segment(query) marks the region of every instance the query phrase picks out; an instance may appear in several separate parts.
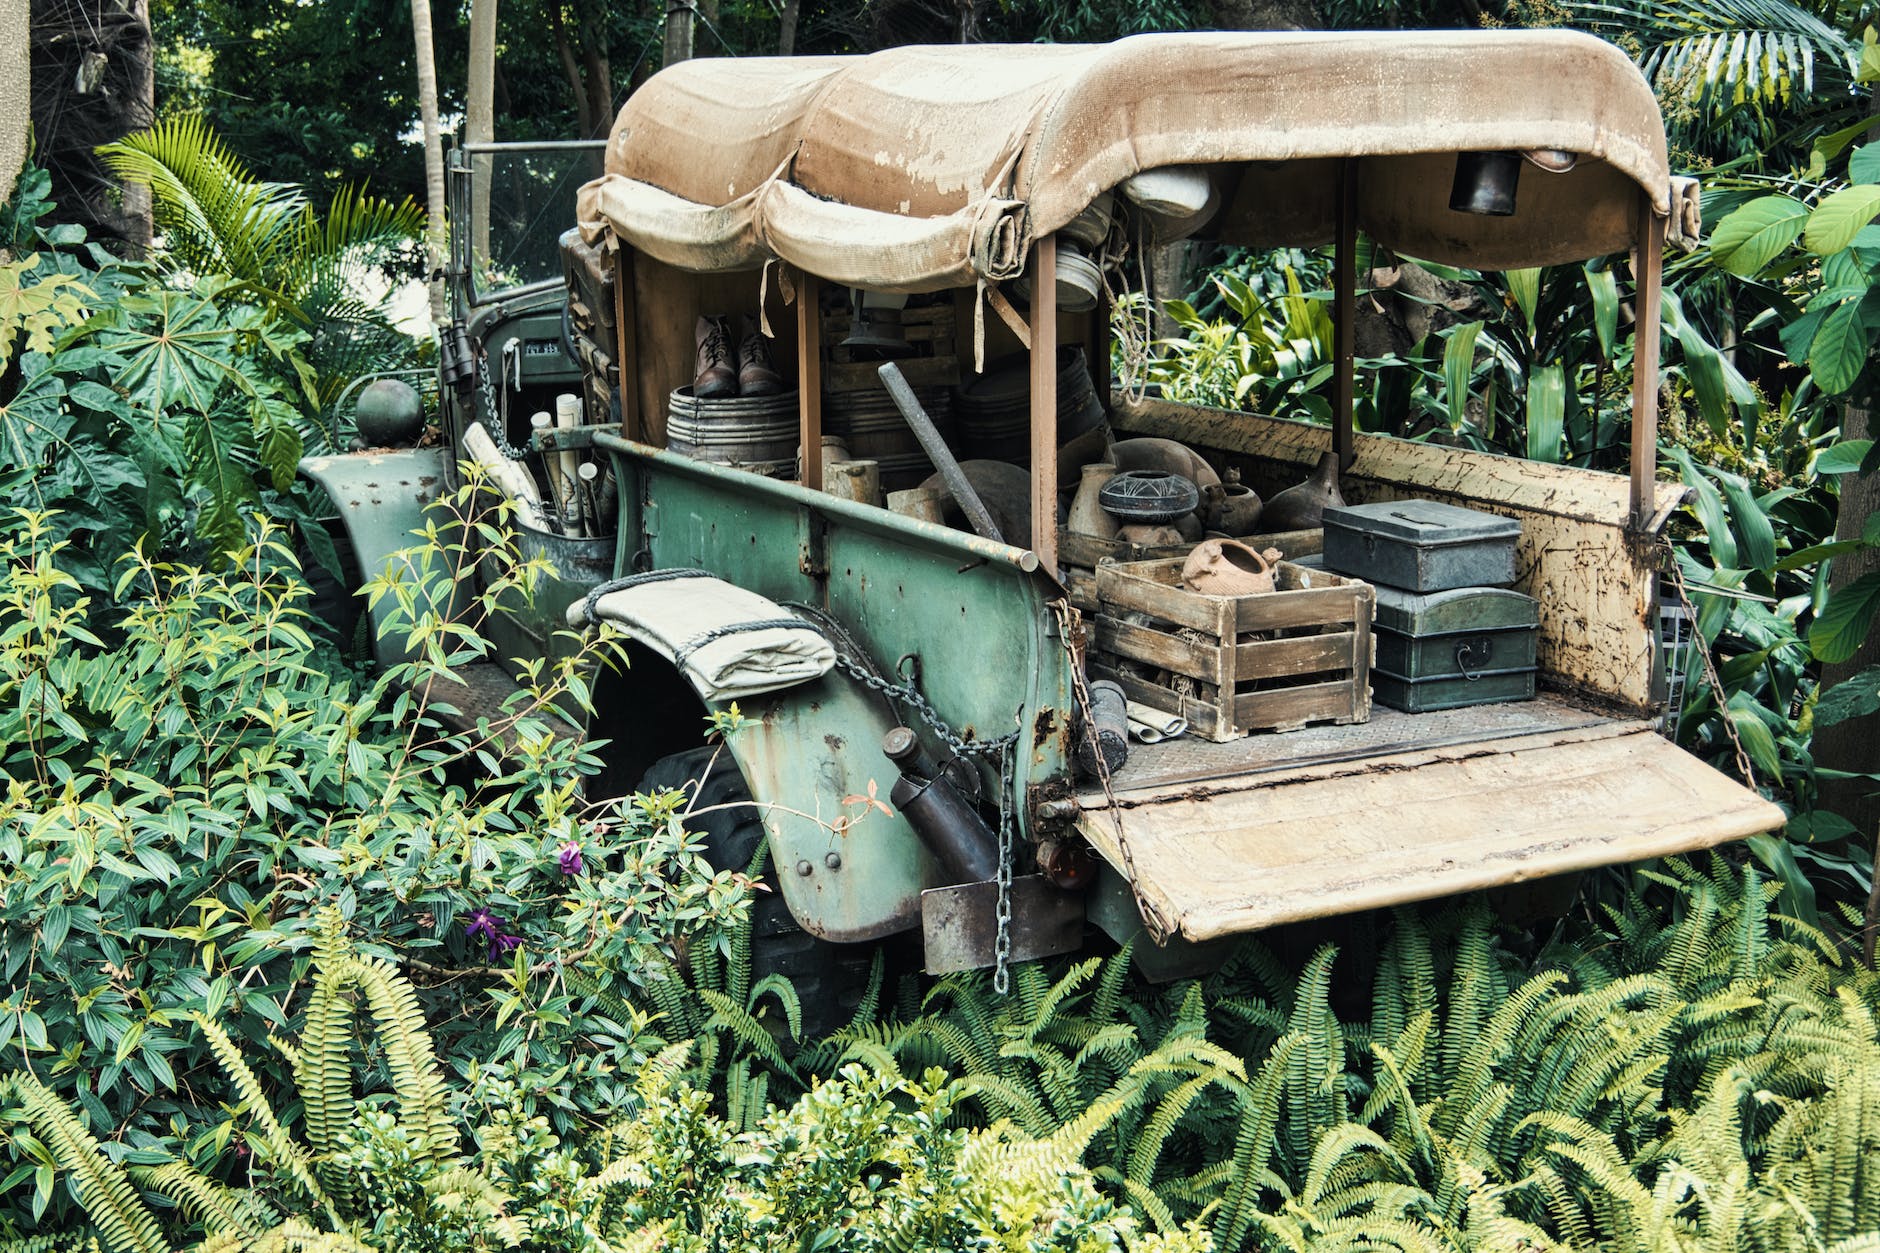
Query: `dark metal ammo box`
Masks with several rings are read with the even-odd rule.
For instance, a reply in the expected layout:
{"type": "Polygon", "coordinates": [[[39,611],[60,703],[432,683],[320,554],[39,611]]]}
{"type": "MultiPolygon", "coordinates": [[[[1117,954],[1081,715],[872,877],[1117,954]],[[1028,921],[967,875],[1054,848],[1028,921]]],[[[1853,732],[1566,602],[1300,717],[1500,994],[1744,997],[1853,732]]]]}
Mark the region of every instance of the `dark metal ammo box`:
{"type": "Polygon", "coordinates": [[[1514,548],[1521,526],[1513,519],[1427,500],[1403,500],[1333,508],[1325,510],[1323,552],[1326,569],[1377,584],[1419,592],[1502,586],[1515,581],[1514,548]]]}
{"type": "Polygon", "coordinates": [[[1376,702],[1411,713],[1533,698],[1535,691],[1538,603],[1532,598],[1504,588],[1467,588],[1420,594],[1378,585],[1375,622],[1376,660],[1370,677],[1376,702]]]}

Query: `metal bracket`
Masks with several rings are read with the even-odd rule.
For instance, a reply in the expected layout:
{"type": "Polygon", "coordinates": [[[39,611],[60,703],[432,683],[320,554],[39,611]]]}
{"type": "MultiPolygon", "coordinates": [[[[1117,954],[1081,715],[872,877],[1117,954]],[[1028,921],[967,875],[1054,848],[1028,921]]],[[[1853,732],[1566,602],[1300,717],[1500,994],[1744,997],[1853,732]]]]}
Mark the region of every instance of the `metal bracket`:
{"type": "MultiPolygon", "coordinates": [[[[986,881],[925,890],[921,894],[925,970],[932,975],[991,967],[996,963],[998,882],[986,881]]],[[[1042,875],[1015,876],[1010,885],[1011,916],[1009,962],[1023,962],[1073,951],[1082,945],[1085,910],[1083,893],[1060,891],[1042,875]]]]}

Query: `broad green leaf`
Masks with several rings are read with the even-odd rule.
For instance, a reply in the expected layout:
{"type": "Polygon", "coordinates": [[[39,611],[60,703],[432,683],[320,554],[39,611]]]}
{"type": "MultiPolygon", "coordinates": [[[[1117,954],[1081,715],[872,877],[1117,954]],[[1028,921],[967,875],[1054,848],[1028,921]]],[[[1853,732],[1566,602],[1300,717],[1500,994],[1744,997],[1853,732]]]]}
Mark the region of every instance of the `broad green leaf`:
{"type": "Polygon", "coordinates": [[[1866,144],[1855,147],[1849,155],[1848,174],[1850,182],[1857,184],[1871,184],[1880,183],[1880,144],[1866,144]]]}
{"type": "Polygon", "coordinates": [[[1853,718],[1864,717],[1880,712],[1880,665],[1867,667],[1821,693],[1817,700],[1814,711],[1814,725],[1818,727],[1830,725],[1853,718]]]}
{"type": "Polygon", "coordinates": [[[1780,571],[1800,569],[1827,559],[1863,550],[1869,545],[1863,539],[1819,544],[1786,555],[1777,562],[1775,568],[1780,571]]]}
{"type": "Polygon", "coordinates": [[[1844,188],[1821,201],[1809,216],[1803,235],[1804,244],[1812,252],[1825,257],[1848,247],[1859,231],[1873,221],[1880,208],[1880,186],[1864,185],[1844,188]]]}
{"type": "Polygon", "coordinates": [[[1705,529],[1714,565],[1728,569],[1739,569],[1737,541],[1730,526],[1722,495],[1711,481],[1696,465],[1686,450],[1674,445],[1669,451],[1679,465],[1683,482],[1693,490],[1691,505],[1705,529]]]}
{"type": "Polygon", "coordinates": [[[1762,717],[1762,712],[1745,693],[1738,691],[1728,701],[1727,714],[1731,725],[1755,766],[1774,782],[1779,781],[1782,774],[1781,756],[1769,727],[1762,717]]]}
{"type": "Polygon", "coordinates": [[[1562,459],[1565,404],[1565,380],[1562,366],[1555,364],[1537,368],[1530,377],[1527,400],[1527,456],[1529,460],[1557,463],[1562,459]]]}
{"type": "Polygon", "coordinates": [[[1802,232],[1810,214],[1805,205],[1789,197],[1776,195],[1760,198],[1739,208],[1720,221],[1710,233],[1711,260],[1729,272],[1744,277],[1752,277],[1783,253],[1802,232]]]}
{"type": "Polygon", "coordinates": [[[1818,386],[1831,395],[1849,390],[1858,378],[1865,363],[1869,346],[1868,336],[1861,314],[1860,302],[1850,300],[1826,315],[1809,348],[1808,365],[1818,386]]]}
{"type": "Polygon", "coordinates": [[[1615,351],[1620,303],[1616,277],[1610,267],[1598,268],[1588,265],[1583,269],[1594,309],[1594,324],[1602,356],[1610,362],[1615,351]]]}
{"type": "Polygon", "coordinates": [[[1745,841],[1753,853],[1783,885],[1777,906],[1784,914],[1799,919],[1811,926],[1819,926],[1815,889],[1812,881],[1796,860],[1794,844],[1782,835],[1758,835],[1745,841]]]}
{"type": "Polygon", "coordinates": [[[1523,315],[1530,339],[1534,336],[1536,328],[1536,315],[1539,302],[1542,271],[1538,268],[1505,271],[1504,277],[1510,292],[1523,315]]]}
{"type": "Polygon", "coordinates": [[[1859,472],[1863,460],[1875,442],[1869,439],[1854,439],[1837,443],[1822,451],[1816,461],[1815,469],[1818,474],[1838,474],[1859,472]]]}
{"type": "Polygon", "coordinates": [[[1808,629],[1808,644],[1817,659],[1831,664],[1848,661],[1855,656],[1873,623],[1876,611],[1880,606],[1880,571],[1874,571],[1833,590],[1824,609],[1808,629]]]}
{"type": "Polygon", "coordinates": [[[1740,560],[1744,569],[1767,570],[1776,562],[1776,545],[1773,524],[1744,480],[1737,475],[1719,471],[1716,475],[1730,509],[1733,529],[1739,543],[1740,560]]]}
{"type": "Polygon", "coordinates": [[[1484,326],[1482,320],[1455,326],[1446,341],[1443,366],[1446,404],[1452,429],[1459,430],[1465,424],[1470,380],[1473,370],[1475,343],[1484,326]]]}

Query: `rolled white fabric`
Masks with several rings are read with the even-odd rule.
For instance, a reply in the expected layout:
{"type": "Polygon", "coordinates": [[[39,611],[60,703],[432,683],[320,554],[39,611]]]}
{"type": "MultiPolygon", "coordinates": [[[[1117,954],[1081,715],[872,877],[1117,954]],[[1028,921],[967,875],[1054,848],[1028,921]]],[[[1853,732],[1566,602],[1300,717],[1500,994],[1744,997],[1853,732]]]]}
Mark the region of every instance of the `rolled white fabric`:
{"type": "Polygon", "coordinates": [[[664,571],[603,585],[568,609],[569,624],[578,627],[601,621],[610,621],[678,666],[706,700],[732,700],[786,688],[821,677],[833,667],[836,653],[821,632],[769,599],[701,572],[664,571]]]}
{"type": "Polygon", "coordinates": [[[1132,701],[1126,704],[1130,733],[1139,743],[1152,744],[1177,737],[1185,733],[1188,726],[1186,719],[1174,714],[1166,713],[1144,704],[1132,701]]]}

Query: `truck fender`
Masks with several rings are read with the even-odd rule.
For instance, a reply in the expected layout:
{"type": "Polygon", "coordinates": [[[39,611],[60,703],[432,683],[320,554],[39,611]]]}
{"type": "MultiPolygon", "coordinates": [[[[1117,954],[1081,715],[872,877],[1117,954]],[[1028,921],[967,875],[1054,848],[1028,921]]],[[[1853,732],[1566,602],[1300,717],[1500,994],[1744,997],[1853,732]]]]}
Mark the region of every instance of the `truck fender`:
{"type": "MultiPolygon", "coordinates": [[[[418,544],[427,519],[426,510],[447,488],[445,452],[442,448],[384,450],[310,457],[299,462],[299,472],[321,487],[336,507],[364,578],[369,580],[385,571],[399,550],[418,544]]],[[[387,620],[396,608],[387,597],[371,610],[374,654],[379,666],[390,666],[412,659],[399,633],[387,629],[387,620]]],[[[448,589],[449,601],[442,607],[446,617],[457,617],[467,592],[454,585],[448,589]]]]}

